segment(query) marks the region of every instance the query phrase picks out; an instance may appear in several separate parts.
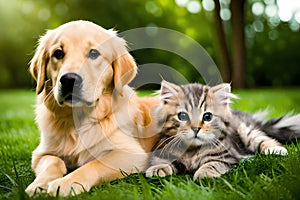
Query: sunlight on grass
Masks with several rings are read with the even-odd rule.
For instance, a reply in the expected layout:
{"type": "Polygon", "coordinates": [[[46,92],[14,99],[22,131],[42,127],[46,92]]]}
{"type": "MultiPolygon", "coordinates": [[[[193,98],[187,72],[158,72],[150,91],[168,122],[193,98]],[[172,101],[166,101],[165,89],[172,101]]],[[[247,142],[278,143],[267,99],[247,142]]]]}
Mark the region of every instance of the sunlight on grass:
{"type": "Polygon", "coordinates": [[[32,120],[34,117],[35,94],[35,92],[33,92],[22,90],[9,90],[7,91],[0,91],[0,99],[1,97],[0,104],[0,111],[1,109],[0,116],[0,120],[4,119],[8,120],[12,119],[12,123],[17,119],[28,121],[26,120],[32,120]]]}
{"type": "Polygon", "coordinates": [[[236,109],[245,111],[250,112],[255,112],[261,110],[267,109],[268,108],[271,114],[270,117],[278,117],[281,115],[291,112],[300,112],[300,89],[286,89],[288,90],[280,89],[261,89],[257,90],[233,90],[233,93],[238,95],[241,99],[234,101],[233,107],[236,109]]]}
{"type": "MultiPolygon", "coordinates": [[[[116,180],[109,183],[103,183],[98,186],[93,188],[90,192],[79,195],[75,199],[119,199],[123,200],[130,199],[181,199],[185,200],[190,199],[297,199],[300,186],[300,144],[291,144],[286,146],[290,154],[286,157],[276,156],[267,156],[258,154],[249,160],[244,160],[230,172],[217,179],[212,179],[206,178],[201,180],[193,181],[192,176],[188,175],[169,176],[165,178],[145,178],[143,174],[134,174],[124,179],[116,180]]],[[[28,196],[23,192],[27,185],[34,179],[34,175],[31,169],[31,152],[38,145],[39,139],[39,134],[34,119],[34,113],[35,95],[34,91],[16,90],[9,91],[0,91],[0,162],[0,199],[28,199],[28,196]]],[[[291,111],[300,112],[300,89],[280,90],[262,89],[260,90],[237,90],[233,92],[239,95],[241,99],[236,101],[233,105],[234,108],[252,112],[269,107],[271,112],[270,116],[275,117],[291,111]]],[[[45,195],[39,195],[34,199],[56,199],[45,195]]],[[[138,92],[141,96],[149,95],[149,91],[138,92]]],[[[74,199],[71,196],[66,199],[74,199]]]]}

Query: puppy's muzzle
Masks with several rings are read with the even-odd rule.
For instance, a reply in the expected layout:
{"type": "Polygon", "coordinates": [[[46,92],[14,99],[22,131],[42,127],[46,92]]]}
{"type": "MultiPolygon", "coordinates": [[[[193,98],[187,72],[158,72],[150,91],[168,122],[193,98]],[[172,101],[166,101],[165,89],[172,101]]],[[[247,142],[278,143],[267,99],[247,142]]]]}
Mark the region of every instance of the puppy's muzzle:
{"type": "Polygon", "coordinates": [[[83,99],[82,94],[83,79],[82,78],[79,74],[75,73],[66,73],[62,75],[59,80],[60,86],[59,97],[58,101],[60,105],[66,104],[73,105],[84,103],[88,105],[91,103],[83,99]]]}
{"type": "Polygon", "coordinates": [[[73,94],[80,94],[81,92],[83,80],[82,80],[81,76],[75,73],[67,73],[62,76],[61,76],[60,80],[61,86],[61,91],[63,95],[73,94]]]}

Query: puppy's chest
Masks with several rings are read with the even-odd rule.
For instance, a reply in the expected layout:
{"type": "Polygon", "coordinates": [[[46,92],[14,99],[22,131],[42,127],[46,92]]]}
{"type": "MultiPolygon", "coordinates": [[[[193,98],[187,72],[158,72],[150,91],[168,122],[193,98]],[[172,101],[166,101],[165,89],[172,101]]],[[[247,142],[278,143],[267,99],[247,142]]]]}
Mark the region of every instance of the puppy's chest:
{"type": "Polygon", "coordinates": [[[60,141],[63,145],[61,150],[59,150],[61,159],[63,159],[66,164],[68,168],[73,169],[71,168],[76,168],[88,162],[101,157],[107,153],[112,150],[112,146],[111,146],[108,138],[104,132],[105,132],[99,123],[90,122],[85,124],[81,124],[78,128],[77,126],[71,127],[64,133],[64,138],[60,141]]]}

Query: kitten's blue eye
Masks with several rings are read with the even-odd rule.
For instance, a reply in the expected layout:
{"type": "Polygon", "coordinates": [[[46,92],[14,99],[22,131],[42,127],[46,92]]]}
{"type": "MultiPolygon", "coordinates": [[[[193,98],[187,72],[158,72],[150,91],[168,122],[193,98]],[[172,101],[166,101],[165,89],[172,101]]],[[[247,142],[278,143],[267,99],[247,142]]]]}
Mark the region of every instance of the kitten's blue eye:
{"type": "Polygon", "coordinates": [[[94,60],[98,58],[100,54],[98,50],[94,49],[92,49],[89,51],[88,58],[89,58],[94,60]]]}
{"type": "Polygon", "coordinates": [[[179,112],[178,115],[178,119],[182,121],[188,121],[189,119],[189,117],[187,113],[185,112],[179,112]]]}
{"type": "Polygon", "coordinates": [[[203,121],[207,122],[211,121],[213,116],[212,113],[208,112],[207,112],[203,114],[203,121]]]}

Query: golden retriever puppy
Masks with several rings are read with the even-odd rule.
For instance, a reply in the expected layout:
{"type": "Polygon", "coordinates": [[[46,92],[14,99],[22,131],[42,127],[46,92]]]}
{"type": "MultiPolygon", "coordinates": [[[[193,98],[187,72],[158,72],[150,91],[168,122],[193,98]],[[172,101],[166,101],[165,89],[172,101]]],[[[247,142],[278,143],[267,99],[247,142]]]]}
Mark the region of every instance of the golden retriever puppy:
{"type": "Polygon", "coordinates": [[[127,174],[145,170],[147,164],[148,154],[156,140],[156,123],[153,119],[152,111],[158,103],[157,97],[140,98],[136,96],[133,90],[127,85],[136,75],[137,67],[133,57],[128,53],[125,40],[117,36],[114,30],[107,30],[91,22],[85,21],[74,21],[65,24],[53,30],[49,30],[45,35],[41,37],[35,54],[30,65],[30,71],[37,84],[36,90],[37,94],[36,119],[40,133],[40,143],[32,155],[32,167],[36,175],[35,180],[27,187],[26,191],[30,196],[37,192],[46,192],[50,194],[65,196],[70,194],[78,194],[83,191],[89,191],[91,187],[96,185],[103,181],[108,181],[122,177],[127,174]]]}

